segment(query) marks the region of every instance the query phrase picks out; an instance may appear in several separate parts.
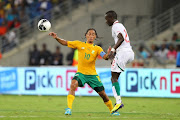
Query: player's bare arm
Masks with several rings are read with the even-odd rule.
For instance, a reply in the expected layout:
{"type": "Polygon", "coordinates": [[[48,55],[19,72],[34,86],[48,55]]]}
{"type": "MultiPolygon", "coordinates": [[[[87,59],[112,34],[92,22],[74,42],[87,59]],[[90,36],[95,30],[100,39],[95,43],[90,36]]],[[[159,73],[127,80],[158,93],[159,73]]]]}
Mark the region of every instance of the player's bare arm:
{"type": "Polygon", "coordinates": [[[119,33],[118,36],[118,40],[116,44],[115,44],[113,48],[116,50],[122,43],[124,40],[124,39],[121,33],[119,33]]]}
{"type": "Polygon", "coordinates": [[[114,54],[117,48],[121,45],[124,40],[124,39],[121,33],[119,33],[118,36],[118,41],[117,42],[111,50],[110,55],[109,53],[109,58],[112,60],[114,58],[114,54]]]}
{"type": "Polygon", "coordinates": [[[52,32],[48,34],[53,37],[55,39],[61,44],[65,46],[67,46],[67,40],[62,39],[58,37],[56,33],[52,32]]]}

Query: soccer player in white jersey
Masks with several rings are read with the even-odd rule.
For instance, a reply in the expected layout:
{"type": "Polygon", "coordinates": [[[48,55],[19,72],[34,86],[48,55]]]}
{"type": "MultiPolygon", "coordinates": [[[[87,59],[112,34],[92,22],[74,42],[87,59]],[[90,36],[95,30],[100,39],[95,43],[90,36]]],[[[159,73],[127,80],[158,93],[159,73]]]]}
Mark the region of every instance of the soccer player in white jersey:
{"type": "Polygon", "coordinates": [[[112,77],[111,78],[113,88],[112,86],[112,88],[114,96],[116,100],[116,103],[114,107],[111,112],[116,112],[116,111],[124,106],[121,99],[120,94],[120,87],[118,81],[119,76],[125,69],[126,64],[133,61],[134,59],[134,53],[130,44],[129,36],[128,36],[126,28],[117,20],[117,15],[115,11],[107,11],[105,15],[106,23],[110,26],[112,26],[112,37],[114,38],[115,44],[112,48],[110,54],[109,53],[109,57],[112,61],[111,68],[111,73],[112,77]]]}

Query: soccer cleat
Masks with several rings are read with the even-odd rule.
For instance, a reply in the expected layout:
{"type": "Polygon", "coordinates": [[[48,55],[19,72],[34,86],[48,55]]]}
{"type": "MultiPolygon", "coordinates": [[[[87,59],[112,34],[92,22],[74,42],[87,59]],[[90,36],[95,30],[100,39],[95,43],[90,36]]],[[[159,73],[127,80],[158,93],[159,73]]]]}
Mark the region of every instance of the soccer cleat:
{"type": "Polygon", "coordinates": [[[65,111],[65,115],[71,115],[72,113],[70,108],[66,108],[65,111]]]}
{"type": "Polygon", "coordinates": [[[124,104],[122,103],[118,104],[115,104],[114,108],[111,110],[111,113],[115,112],[121,108],[124,107],[124,104]]]}
{"type": "Polygon", "coordinates": [[[110,114],[113,116],[119,116],[121,114],[118,112],[114,112],[110,114]]]}

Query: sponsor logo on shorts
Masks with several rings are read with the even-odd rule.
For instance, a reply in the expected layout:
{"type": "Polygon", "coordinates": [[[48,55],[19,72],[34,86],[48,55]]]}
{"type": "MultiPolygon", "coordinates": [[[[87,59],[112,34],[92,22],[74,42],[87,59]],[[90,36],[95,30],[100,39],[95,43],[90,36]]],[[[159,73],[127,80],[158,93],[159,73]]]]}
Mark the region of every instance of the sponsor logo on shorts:
{"type": "Polygon", "coordinates": [[[75,76],[79,76],[79,74],[75,74],[75,76]]]}

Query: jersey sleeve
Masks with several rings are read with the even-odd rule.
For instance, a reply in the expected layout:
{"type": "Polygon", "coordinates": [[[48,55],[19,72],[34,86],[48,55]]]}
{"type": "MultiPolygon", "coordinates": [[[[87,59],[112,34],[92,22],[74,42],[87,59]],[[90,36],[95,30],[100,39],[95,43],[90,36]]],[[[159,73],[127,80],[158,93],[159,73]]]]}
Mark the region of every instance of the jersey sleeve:
{"type": "Polygon", "coordinates": [[[98,55],[99,55],[102,53],[100,52],[104,52],[102,48],[98,46],[98,55]]]}
{"type": "Polygon", "coordinates": [[[114,33],[117,37],[120,32],[123,36],[123,34],[124,32],[122,28],[125,28],[120,24],[116,24],[118,25],[113,26],[113,28],[112,28],[114,32],[114,33]]]}
{"type": "Polygon", "coordinates": [[[80,47],[81,41],[75,40],[77,41],[69,41],[67,42],[67,46],[71,48],[78,49],[79,45],[80,47]]]}

